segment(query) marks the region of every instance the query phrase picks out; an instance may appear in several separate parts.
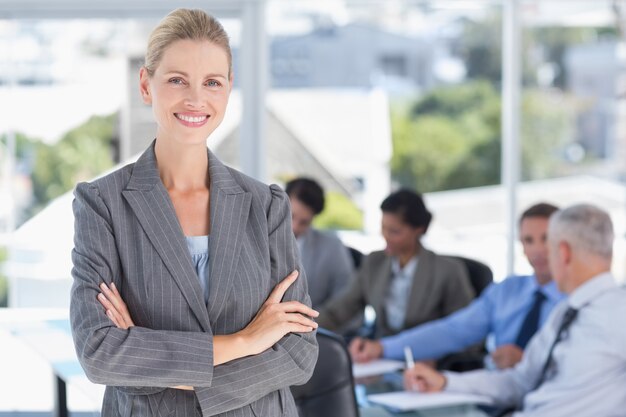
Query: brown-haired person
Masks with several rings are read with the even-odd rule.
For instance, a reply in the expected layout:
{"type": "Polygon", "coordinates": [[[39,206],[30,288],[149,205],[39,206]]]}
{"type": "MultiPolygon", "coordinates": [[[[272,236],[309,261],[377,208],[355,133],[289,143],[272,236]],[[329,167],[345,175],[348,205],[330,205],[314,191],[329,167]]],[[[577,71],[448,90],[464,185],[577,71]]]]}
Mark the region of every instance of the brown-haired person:
{"type": "Polygon", "coordinates": [[[207,139],[223,119],[233,81],[231,54],[227,35],[219,22],[201,10],[178,9],[163,19],[150,36],[145,63],[140,72],[140,92],[144,102],[151,106],[157,124],[156,139],[136,162],[91,183],[77,184],[74,205],[75,223],[70,318],[78,358],[90,380],[106,386],[101,416],[283,416],[298,417],[289,386],[306,382],[314,370],[317,354],[315,312],[311,307],[292,229],[288,198],[278,186],[268,186],[225,166],[207,148],[207,139]]]}
{"type": "MultiPolygon", "coordinates": [[[[317,322],[320,326],[334,330],[339,329],[363,311],[366,305],[371,305],[376,313],[376,338],[388,336],[423,323],[447,316],[469,304],[474,295],[465,267],[459,261],[433,253],[422,245],[421,238],[427,232],[432,216],[426,207],[421,196],[413,191],[402,189],[391,194],[381,203],[382,217],[382,233],[386,243],[386,250],[373,252],[364,258],[348,290],[321,309],[317,322]]],[[[364,340],[357,338],[351,344],[350,350],[358,350],[364,340]]]]}
{"type": "Polygon", "coordinates": [[[285,189],[290,201],[292,214],[292,228],[298,244],[304,269],[307,277],[309,293],[313,307],[317,309],[321,308],[330,300],[336,297],[345,290],[354,271],[354,266],[348,250],[337,236],[329,232],[320,231],[311,226],[314,218],[323,211],[325,204],[324,192],[321,186],[315,181],[309,178],[298,177],[287,183],[285,189]]]}
{"type": "Polygon", "coordinates": [[[381,357],[401,360],[404,356],[404,347],[409,346],[416,360],[427,360],[438,359],[448,354],[461,351],[489,337],[488,342],[489,355],[487,363],[499,368],[509,368],[518,363],[529,340],[547,319],[553,309],[564,297],[553,280],[548,264],[547,234],[550,216],[559,209],[555,206],[545,203],[539,203],[530,207],[521,214],[519,222],[519,236],[526,256],[534,271],[532,275],[513,275],[499,283],[491,285],[483,291],[481,295],[468,306],[447,317],[424,324],[378,341],[366,341],[360,352],[352,352],[356,362],[364,362],[381,357]]]}

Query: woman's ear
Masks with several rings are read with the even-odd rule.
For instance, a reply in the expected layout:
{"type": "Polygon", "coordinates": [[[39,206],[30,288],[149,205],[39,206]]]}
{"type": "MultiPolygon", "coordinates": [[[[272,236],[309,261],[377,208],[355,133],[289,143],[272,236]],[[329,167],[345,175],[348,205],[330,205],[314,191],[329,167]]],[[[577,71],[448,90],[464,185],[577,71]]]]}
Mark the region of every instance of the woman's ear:
{"type": "Polygon", "coordinates": [[[419,226],[421,227],[414,228],[414,231],[416,236],[418,240],[425,234],[426,228],[425,226],[419,226]]]}
{"type": "Polygon", "coordinates": [[[140,91],[144,104],[151,105],[152,103],[152,99],[150,91],[150,77],[146,68],[145,67],[141,67],[139,75],[140,81],[139,83],[140,91]]]}

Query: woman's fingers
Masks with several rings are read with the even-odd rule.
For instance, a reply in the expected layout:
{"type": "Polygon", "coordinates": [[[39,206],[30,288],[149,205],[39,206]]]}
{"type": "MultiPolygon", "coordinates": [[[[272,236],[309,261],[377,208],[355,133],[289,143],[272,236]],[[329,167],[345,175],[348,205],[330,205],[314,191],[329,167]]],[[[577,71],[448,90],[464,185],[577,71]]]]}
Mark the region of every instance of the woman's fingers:
{"type": "Polygon", "coordinates": [[[291,313],[300,313],[310,317],[315,317],[319,316],[319,312],[297,301],[287,301],[289,302],[284,302],[277,304],[277,308],[279,308],[286,312],[291,313]]]}
{"type": "Polygon", "coordinates": [[[307,333],[313,331],[314,329],[313,327],[292,323],[289,327],[288,333],[307,333]]]}
{"type": "Polygon", "coordinates": [[[296,269],[292,272],[279,283],[277,284],[268,297],[265,304],[275,304],[280,303],[284,295],[293,282],[298,278],[299,272],[296,269]]]}
{"type": "Polygon", "coordinates": [[[285,293],[298,277],[298,272],[294,271],[276,285],[254,318],[244,329],[239,332],[246,342],[248,354],[257,354],[271,347],[288,333],[307,333],[315,330],[319,325],[311,318],[316,317],[320,314],[306,305],[297,301],[288,301],[282,302],[285,293]]]}
{"type": "Polygon", "coordinates": [[[106,309],[106,313],[109,318],[114,324],[117,327],[123,329],[127,329],[128,327],[124,322],[122,317],[116,311],[108,309],[107,311],[106,309]]]}
{"type": "Polygon", "coordinates": [[[286,313],[286,321],[290,323],[296,323],[305,326],[315,328],[319,327],[318,326],[318,324],[314,321],[298,313],[286,313]]]}
{"type": "Polygon", "coordinates": [[[113,304],[109,301],[103,293],[100,293],[97,298],[100,303],[101,303],[105,310],[106,315],[109,317],[116,327],[126,329],[128,326],[123,317],[117,310],[113,304]]]}
{"type": "Polygon", "coordinates": [[[99,288],[103,291],[98,296],[98,301],[102,304],[106,311],[107,316],[109,316],[116,326],[125,329],[135,326],[132,319],[126,305],[118,291],[114,283],[111,283],[111,287],[107,286],[106,283],[101,283],[99,288]]]}
{"type": "Polygon", "coordinates": [[[111,292],[115,295],[115,299],[117,300],[119,305],[122,312],[127,312],[128,310],[124,301],[124,300],[120,294],[117,290],[117,286],[116,288],[114,281],[111,284],[111,292]]]}
{"type": "MultiPolygon", "coordinates": [[[[126,306],[123,300],[117,291],[113,292],[105,283],[101,283],[100,288],[107,298],[115,307],[121,314],[126,308],[126,306]]],[[[115,284],[111,284],[112,287],[115,284]]]]}

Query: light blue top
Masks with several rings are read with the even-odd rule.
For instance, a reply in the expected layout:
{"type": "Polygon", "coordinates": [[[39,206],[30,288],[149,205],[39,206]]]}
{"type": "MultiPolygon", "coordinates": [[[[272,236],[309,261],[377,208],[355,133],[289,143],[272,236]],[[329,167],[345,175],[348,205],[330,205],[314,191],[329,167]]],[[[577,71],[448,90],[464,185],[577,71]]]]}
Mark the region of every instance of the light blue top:
{"type": "Polygon", "coordinates": [[[414,256],[402,269],[398,260],[395,256],[391,261],[391,267],[392,275],[389,288],[385,302],[385,309],[387,320],[387,324],[392,330],[399,331],[404,328],[406,314],[413,281],[418,262],[418,257],[414,256]]]}
{"type": "Polygon", "coordinates": [[[487,396],[502,405],[522,405],[522,411],[515,413],[514,417],[624,416],[626,411],[626,326],[624,322],[626,315],[626,290],[618,287],[610,273],[603,273],[591,279],[573,291],[569,298],[558,305],[543,326],[529,342],[521,362],[512,369],[497,371],[480,370],[461,374],[447,373],[446,391],[481,394],[487,396]],[[553,361],[544,383],[535,388],[560,324],[568,307],[579,309],[578,314],[566,333],[564,339],[556,345],[552,355],[553,361]]]}
{"type": "Polygon", "coordinates": [[[204,236],[185,236],[187,245],[194,265],[197,273],[200,284],[203,290],[204,301],[208,304],[209,288],[208,284],[209,280],[209,235],[204,236]]]}
{"type": "MultiPolygon", "coordinates": [[[[384,350],[383,357],[404,360],[404,346],[410,346],[416,360],[437,359],[447,354],[460,351],[490,336],[488,349],[492,350],[502,345],[515,343],[516,338],[527,313],[534,303],[534,293],[539,287],[536,278],[532,276],[512,276],[497,284],[492,284],[476,299],[468,306],[444,318],[429,322],[381,340],[384,350]]],[[[556,283],[552,281],[541,288],[546,298],[542,306],[540,317],[540,327],[544,323],[552,310],[565,296],[557,290],[556,283]]]]}

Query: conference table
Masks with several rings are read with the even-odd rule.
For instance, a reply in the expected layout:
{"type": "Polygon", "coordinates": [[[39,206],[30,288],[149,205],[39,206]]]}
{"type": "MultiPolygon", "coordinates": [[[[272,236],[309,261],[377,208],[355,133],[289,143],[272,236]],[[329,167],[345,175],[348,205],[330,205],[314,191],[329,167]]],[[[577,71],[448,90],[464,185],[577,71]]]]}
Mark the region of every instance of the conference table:
{"type": "Polygon", "coordinates": [[[355,390],[361,417],[392,417],[396,416],[409,417],[488,417],[488,414],[473,404],[467,404],[428,408],[418,410],[404,411],[397,411],[378,405],[372,403],[368,400],[367,395],[374,394],[393,392],[402,390],[402,375],[399,371],[375,377],[371,377],[355,380],[355,390]]]}
{"type": "MultiPolygon", "coordinates": [[[[30,350],[41,357],[49,363],[55,376],[54,398],[55,402],[54,417],[68,417],[67,398],[67,384],[70,384],[85,395],[94,405],[94,410],[100,407],[104,391],[104,386],[91,383],[85,375],[77,359],[72,339],[67,310],[33,309],[0,309],[0,329],[4,330],[24,344],[25,348],[30,350]]],[[[362,380],[356,380],[355,390],[361,417],[391,417],[395,416],[414,417],[487,417],[485,413],[473,405],[460,405],[399,412],[370,403],[366,397],[371,394],[402,390],[401,374],[397,372],[362,380]]]]}

